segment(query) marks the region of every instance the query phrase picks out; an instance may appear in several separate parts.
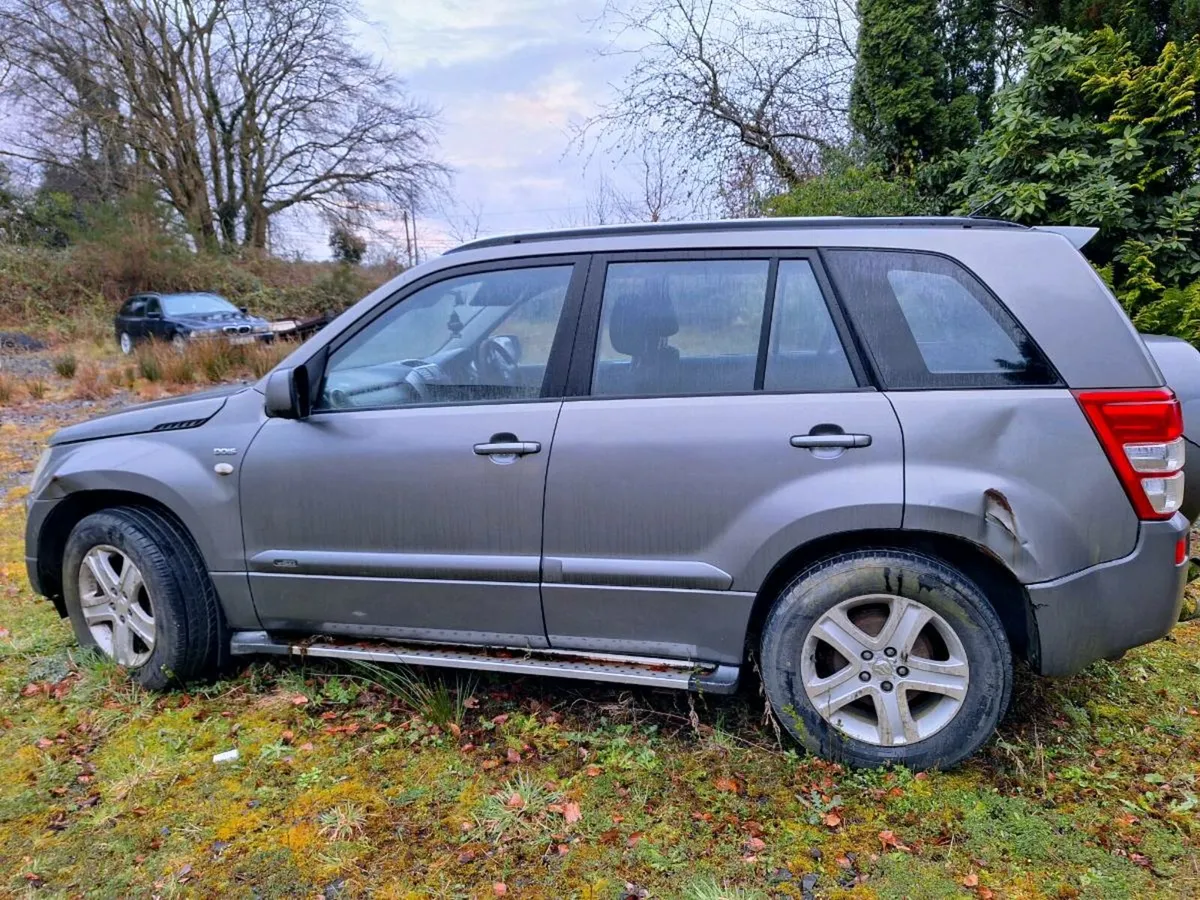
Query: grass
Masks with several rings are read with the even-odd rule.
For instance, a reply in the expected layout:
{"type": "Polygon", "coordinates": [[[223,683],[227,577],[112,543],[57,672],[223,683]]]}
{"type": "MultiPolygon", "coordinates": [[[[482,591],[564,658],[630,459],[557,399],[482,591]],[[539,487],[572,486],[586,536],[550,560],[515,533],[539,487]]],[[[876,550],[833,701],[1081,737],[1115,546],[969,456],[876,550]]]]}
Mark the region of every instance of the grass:
{"type": "MultiPolygon", "coordinates": [[[[1200,621],[1179,625],[1170,639],[1097,664],[1072,680],[1038,681],[1022,673],[1011,713],[983,752],[953,772],[849,771],[802,754],[763,724],[761,700],[750,681],[739,697],[715,698],[559,681],[483,676],[475,681],[424,670],[336,665],[310,660],[245,662],[218,682],[152,695],[133,686],[115,666],[77,649],[67,624],[30,592],[24,576],[22,488],[0,497],[0,896],[689,898],[689,900],[761,900],[761,898],[1110,898],[1200,897],[1200,621]],[[212,758],[236,748],[237,761],[214,765],[212,758]]],[[[0,418],[0,476],[28,473],[50,429],[87,410],[55,413],[42,424],[0,418]]],[[[23,409],[50,408],[71,386],[49,378],[48,398],[39,408],[21,391],[23,409]]],[[[134,366],[80,350],[80,368],[94,361],[107,374],[134,366]]],[[[137,376],[136,391],[163,388],[137,376]]]]}

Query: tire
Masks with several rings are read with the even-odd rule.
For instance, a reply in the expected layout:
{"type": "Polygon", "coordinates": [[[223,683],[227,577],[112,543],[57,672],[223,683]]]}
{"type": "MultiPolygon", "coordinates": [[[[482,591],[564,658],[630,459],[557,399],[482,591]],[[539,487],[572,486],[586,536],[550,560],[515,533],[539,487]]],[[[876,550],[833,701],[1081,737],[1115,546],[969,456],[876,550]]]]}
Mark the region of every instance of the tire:
{"type": "Polygon", "coordinates": [[[64,600],[78,643],[118,660],[142,686],[155,690],[217,674],[227,658],[229,635],[217,596],[198,550],[180,524],[166,514],[142,507],[119,507],[85,516],[72,530],[65,549],[63,567],[64,600]],[[101,588],[97,565],[110,580],[115,574],[118,590],[111,592],[101,588]],[[122,644],[118,634],[127,628],[133,633],[128,644],[122,644]],[[152,631],[153,641],[144,640],[140,634],[152,631]],[[140,574],[141,589],[136,588],[140,574]]]}
{"type": "Polygon", "coordinates": [[[870,549],[827,558],[802,572],[778,597],[764,626],[761,643],[761,671],[768,700],[789,733],[810,752],[831,760],[866,768],[898,763],[915,770],[952,767],[979,749],[991,736],[1009,704],[1013,677],[1011,650],[1000,619],[976,584],[948,565],[931,556],[906,550],[870,549]],[[937,688],[932,691],[916,691],[917,684],[937,688]]]}
{"type": "Polygon", "coordinates": [[[172,337],[170,341],[172,347],[178,351],[184,351],[187,347],[189,342],[187,336],[180,332],[176,332],[172,337]]]}
{"type": "Polygon", "coordinates": [[[126,332],[121,332],[118,336],[118,345],[120,350],[123,355],[131,355],[134,349],[135,343],[131,335],[126,332]]]}

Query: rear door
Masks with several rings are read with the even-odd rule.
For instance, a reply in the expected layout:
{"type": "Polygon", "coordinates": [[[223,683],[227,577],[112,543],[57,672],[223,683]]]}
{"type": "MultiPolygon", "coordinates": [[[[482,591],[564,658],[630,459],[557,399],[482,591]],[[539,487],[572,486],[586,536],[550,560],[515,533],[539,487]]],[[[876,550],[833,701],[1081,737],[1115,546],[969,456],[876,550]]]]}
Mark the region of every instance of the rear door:
{"type": "Polygon", "coordinates": [[[850,351],[846,325],[832,303],[815,254],[740,251],[611,255],[594,259],[567,394],[555,435],[547,479],[542,596],[548,638],[552,647],[635,653],[739,663],[753,598],[773,566],[790,550],[815,538],[848,529],[900,527],[903,502],[902,447],[898,421],[887,399],[868,385],[862,366],[850,351]]]}

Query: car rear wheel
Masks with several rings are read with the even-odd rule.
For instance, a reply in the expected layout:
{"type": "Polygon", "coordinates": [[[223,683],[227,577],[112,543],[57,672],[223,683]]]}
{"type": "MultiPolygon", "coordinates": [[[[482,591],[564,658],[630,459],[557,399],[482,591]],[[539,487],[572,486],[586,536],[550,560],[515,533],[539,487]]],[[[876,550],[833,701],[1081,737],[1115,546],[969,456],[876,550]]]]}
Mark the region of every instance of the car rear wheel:
{"type": "Polygon", "coordinates": [[[174,348],[181,351],[187,347],[188,343],[188,339],[184,334],[177,332],[172,336],[171,343],[174,348]]]}
{"type": "Polygon", "coordinates": [[[146,508],[124,507],[97,512],[79,521],[68,538],[63,565],[64,598],[73,629],[81,646],[95,649],[127,669],[138,682],[154,690],[216,672],[225,656],[228,636],[216,594],[198,552],[180,525],[167,516],[146,508]]]}
{"type": "Polygon", "coordinates": [[[961,573],[929,555],[907,551],[877,549],[846,554],[824,560],[800,574],[780,595],[764,627],[761,649],[763,680],[771,705],[790,733],[812,753],[863,768],[898,763],[917,769],[951,767],[986,743],[1006,710],[1012,686],[1011,651],[1000,620],[978,587],[961,573]]]}
{"type": "Polygon", "coordinates": [[[125,355],[130,355],[134,349],[134,342],[132,336],[126,332],[121,332],[118,337],[119,350],[125,355]]]}

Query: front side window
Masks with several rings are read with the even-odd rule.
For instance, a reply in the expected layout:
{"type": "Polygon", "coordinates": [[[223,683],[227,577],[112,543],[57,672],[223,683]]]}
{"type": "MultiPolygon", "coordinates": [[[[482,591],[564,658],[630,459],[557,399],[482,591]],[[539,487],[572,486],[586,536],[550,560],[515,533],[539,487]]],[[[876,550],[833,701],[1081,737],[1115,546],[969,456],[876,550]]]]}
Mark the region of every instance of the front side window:
{"type": "Polygon", "coordinates": [[[143,314],[147,316],[161,316],[162,312],[159,300],[156,298],[146,298],[143,310],[143,314]]]}
{"type": "Polygon", "coordinates": [[[331,353],[317,405],[318,409],[367,408],[418,404],[531,399],[540,397],[550,353],[572,277],[573,265],[509,269],[465,275],[437,282],[406,296],[331,353]]]}
{"type": "Polygon", "coordinates": [[[748,392],[753,391],[770,265],[765,260],[715,260],[609,263],[605,277],[599,339],[592,375],[593,396],[651,396],[748,392]]]}

